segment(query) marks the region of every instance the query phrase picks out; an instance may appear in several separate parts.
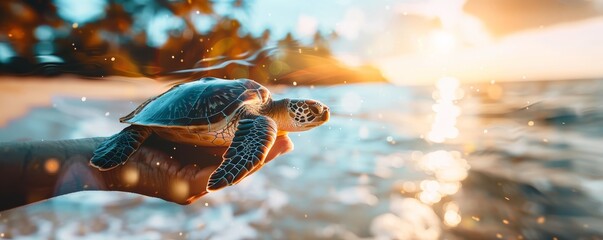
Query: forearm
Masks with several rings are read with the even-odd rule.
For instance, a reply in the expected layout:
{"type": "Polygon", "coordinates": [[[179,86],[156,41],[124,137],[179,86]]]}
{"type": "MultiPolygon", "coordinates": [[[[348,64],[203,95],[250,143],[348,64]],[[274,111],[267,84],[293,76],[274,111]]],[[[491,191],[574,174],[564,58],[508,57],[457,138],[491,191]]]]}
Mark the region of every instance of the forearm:
{"type": "Polygon", "coordinates": [[[0,143],[0,211],[51,198],[57,196],[83,190],[94,190],[106,188],[99,172],[88,166],[88,162],[97,146],[101,143],[104,138],[89,138],[85,139],[52,141],[0,143]]]}
{"type": "MultiPolygon", "coordinates": [[[[209,177],[222,161],[222,155],[227,148],[203,147],[174,143],[159,139],[148,139],[143,146],[130,156],[125,164],[109,171],[101,171],[89,165],[93,152],[106,138],[90,138],[71,140],[6,143],[0,143],[0,211],[70,193],[87,190],[123,191],[141,194],[183,204],[187,204],[207,193],[206,188],[209,177]]],[[[292,149],[292,144],[288,138],[281,136],[276,141],[268,157],[267,161],[292,149]]]]}

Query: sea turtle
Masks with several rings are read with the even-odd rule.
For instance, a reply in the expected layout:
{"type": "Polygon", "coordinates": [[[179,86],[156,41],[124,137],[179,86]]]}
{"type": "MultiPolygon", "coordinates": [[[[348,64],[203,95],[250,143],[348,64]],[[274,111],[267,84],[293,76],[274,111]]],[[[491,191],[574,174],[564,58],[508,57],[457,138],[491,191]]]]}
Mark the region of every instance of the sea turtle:
{"type": "Polygon", "coordinates": [[[249,173],[262,165],[277,136],[289,132],[309,130],[328,121],[330,114],[327,106],[317,101],[308,99],[290,99],[272,100],[270,90],[250,79],[227,80],[215,78],[203,78],[196,81],[176,85],[159,96],[149,99],[127,116],[120,118],[120,122],[131,124],[120,132],[108,138],[96,149],[90,161],[91,165],[101,170],[108,170],[125,163],[147,138],[153,134],[170,141],[203,146],[229,146],[224,154],[222,163],[211,175],[207,187],[207,191],[214,191],[236,183],[244,178],[249,173]]]}

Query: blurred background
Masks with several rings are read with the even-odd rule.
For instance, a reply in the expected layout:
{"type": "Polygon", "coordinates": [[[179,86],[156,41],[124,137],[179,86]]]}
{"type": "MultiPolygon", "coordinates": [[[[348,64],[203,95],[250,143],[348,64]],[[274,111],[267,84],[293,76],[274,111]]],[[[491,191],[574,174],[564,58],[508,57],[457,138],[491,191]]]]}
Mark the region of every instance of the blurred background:
{"type": "Polygon", "coordinates": [[[374,1],[182,0],[3,0],[0,7],[0,141],[27,141],[109,136],[126,127],[117,121],[145,100],[166,90],[171,84],[210,76],[230,79],[249,78],[268,86],[276,97],[307,97],[323,101],[332,108],[332,121],[315,130],[291,135],[297,147],[236,186],[205,196],[187,207],[126,193],[83,192],[0,213],[0,238],[26,239],[603,239],[603,177],[603,94],[603,0],[378,0],[374,1]]]}

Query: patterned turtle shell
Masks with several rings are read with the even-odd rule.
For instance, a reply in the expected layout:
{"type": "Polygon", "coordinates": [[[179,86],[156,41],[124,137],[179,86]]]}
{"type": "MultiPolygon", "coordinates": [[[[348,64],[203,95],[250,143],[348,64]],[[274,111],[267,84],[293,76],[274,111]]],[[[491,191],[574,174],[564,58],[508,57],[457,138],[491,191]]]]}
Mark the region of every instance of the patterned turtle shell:
{"type": "Polygon", "coordinates": [[[265,104],[270,98],[270,93],[268,89],[254,81],[249,79],[225,80],[214,78],[204,78],[199,81],[190,82],[176,85],[164,93],[154,98],[147,100],[131,113],[119,120],[122,122],[136,125],[174,127],[175,126],[194,126],[213,125],[212,129],[223,127],[228,120],[244,105],[258,105],[265,104]]]}

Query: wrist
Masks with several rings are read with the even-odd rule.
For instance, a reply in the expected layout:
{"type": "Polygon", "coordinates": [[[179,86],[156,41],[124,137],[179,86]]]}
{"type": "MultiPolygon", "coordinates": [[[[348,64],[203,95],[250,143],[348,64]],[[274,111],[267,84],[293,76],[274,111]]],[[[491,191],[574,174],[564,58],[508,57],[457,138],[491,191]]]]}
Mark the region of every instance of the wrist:
{"type": "Polygon", "coordinates": [[[89,189],[104,189],[104,184],[98,173],[89,170],[88,162],[94,150],[103,139],[99,138],[53,141],[19,142],[4,143],[0,144],[0,185],[2,189],[0,196],[3,200],[0,204],[0,210],[8,209],[51,198],[56,196],[89,189]]]}

